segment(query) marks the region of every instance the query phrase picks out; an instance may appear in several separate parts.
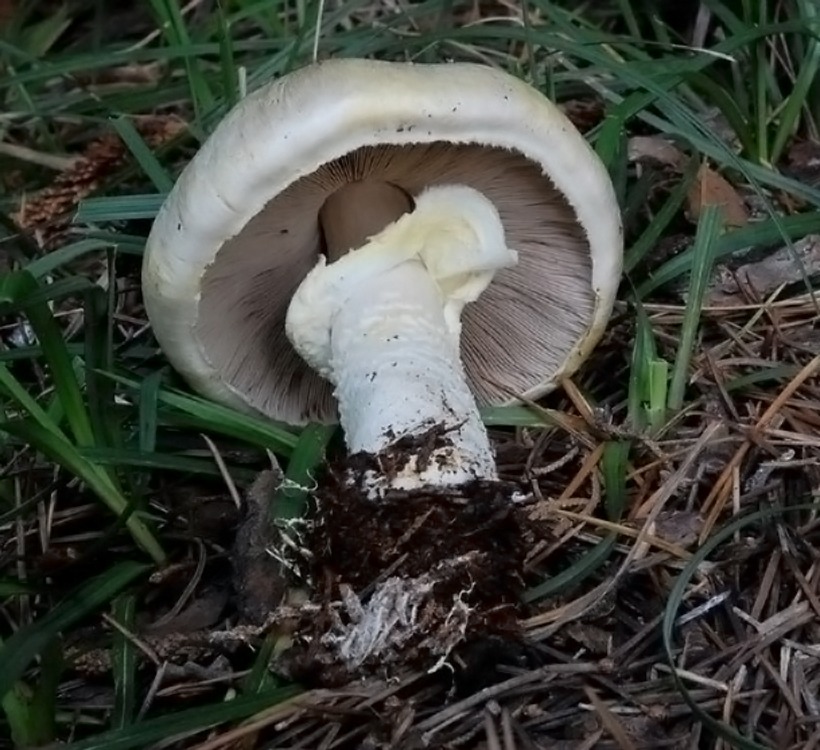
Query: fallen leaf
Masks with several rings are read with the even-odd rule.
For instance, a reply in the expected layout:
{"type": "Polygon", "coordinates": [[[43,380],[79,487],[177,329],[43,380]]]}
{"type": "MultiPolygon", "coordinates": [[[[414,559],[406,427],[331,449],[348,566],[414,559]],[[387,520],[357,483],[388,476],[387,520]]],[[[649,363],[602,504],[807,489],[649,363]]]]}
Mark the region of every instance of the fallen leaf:
{"type": "Polygon", "coordinates": [[[820,142],[809,139],[795,142],[790,148],[787,155],[787,166],[784,170],[786,174],[812,187],[820,186],[820,142]]]}
{"type": "Polygon", "coordinates": [[[697,540],[698,535],[702,527],[702,517],[697,513],[689,511],[661,511],[655,521],[654,534],[669,542],[685,547],[697,540]]]}
{"type": "Polygon", "coordinates": [[[564,634],[578,642],[592,654],[600,656],[605,656],[611,651],[613,643],[612,634],[605,629],[597,626],[591,623],[579,622],[567,624],[564,630],[564,634]]]}
{"type": "Polygon", "coordinates": [[[671,141],[659,136],[636,136],[629,139],[628,144],[628,157],[630,161],[653,161],[672,168],[678,171],[682,170],[686,161],[686,156],[671,141]]]}
{"type": "Polygon", "coordinates": [[[745,226],[748,221],[748,214],[745,204],[733,186],[716,171],[704,164],[700,168],[688,195],[688,215],[693,222],[697,222],[702,212],[705,207],[714,205],[722,207],[725,224],[731,227],[738,227],[745,226]]]}
{"type": "Polygon", "coordinates": [[[229,595],[228,587],[215,585],[209,587],[177,614],[173,616],[163,618],[146,626],[144,632],[159,636],[174,633],[185,633],[208,629],[217,623],[228,601],[229,595]]]}
{"type": "Polygon", "coordinates": [[[560,103],[559,107],[576,128],[585,133],[599,124],[604,119],[605,113],[605,106],[603,101],[598,99],[570,99],[560,103]]]}
{"type": "Polygon", "coordinates": [[[268,614],[280,604],[287,590],[287,572],[283,564],[267,550],[276,547],[279,537],[271,521],[270,503],[276,489],[282,483],[283,475],[278,468],[261,472],[248,491],[241,521],[232,550],[233,582],[237,597],[237,606],[244,621],[257,624],[264,621],[268,614]]]}
{"type": "Polygon", "coordinates": [[[794,244],[792,248],[784,246],[761,260],[743,265],[733,271],[725,266],[719,268],[717,278],[706,294],[705,304],[710,306],[742,305],[756,299],[768,297],[781,286],[799,283],[806,277],[820,275],[820,234],[809,235],[794,244]]]}

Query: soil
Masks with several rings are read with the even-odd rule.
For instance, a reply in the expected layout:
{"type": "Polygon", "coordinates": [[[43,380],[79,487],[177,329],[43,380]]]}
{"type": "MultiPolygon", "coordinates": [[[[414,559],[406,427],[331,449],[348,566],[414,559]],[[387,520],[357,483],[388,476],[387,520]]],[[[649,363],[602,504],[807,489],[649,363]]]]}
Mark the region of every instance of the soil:
{"type": "Polygon", "coordinates": [[[291,676],[306,684],[326,686],[343,683],[351,678],[326,635],[338,626],[349,626],[357,614],[342,604],[354,593],[361,604],[391,584],[412,586],[411,582],[422,581],[431,586],[418,605],[418,619],[405,639],[362,664],[354,676],[406,667],[429,669],[443,657],[466,665],[489,648],[515,648],[520,639],[521,595],[524,588],[524,561],[535,534],[534,522],[515,499],[519,486],[502,481],[476,481],[454,488],[431,487],[415,491],[390,491],[378,500],[369,499],[361,488],[366,471],[404,464],[398,453],[430,444],[431,436],[426,434],[413,446],[396,443],[389,455],[354,455],[329,466],[316,493],[316,517],[307,540],[312,555],[310,575],[319,612],[305,618],[297,630],[296,646],[289,654],[286,667],[291,676]]]}

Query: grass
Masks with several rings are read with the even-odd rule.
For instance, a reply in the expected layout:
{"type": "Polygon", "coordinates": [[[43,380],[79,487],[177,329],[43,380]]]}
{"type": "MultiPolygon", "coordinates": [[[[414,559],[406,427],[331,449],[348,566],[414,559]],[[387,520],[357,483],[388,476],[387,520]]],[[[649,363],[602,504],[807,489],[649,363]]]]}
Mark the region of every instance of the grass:
{"type": "Polygon", "coordinates": [[[58,741],[72,748],[225,747],[268,741],[282,747],[359,747],[368,733],[407,748],[414,737],[436,746],[534,747],[564,739],[575,747],[820,747],[816,696],[820,690],[817,499],[820,486],[820,310],[813,288],[819,267],[797,263],[802,238],[820,231],[820,172],[803,153],[813,143],[820,159],[820,16],[812,0],[667,4],[641,0],[503,3],[264,0],[39,3],[19,1],[0,5],[0,294],[3,346],[0,350],[0,624],[0,747],[42,746],[58,741]],[[533,547],[527,660],[522,664],[502,654],[471,670],[454,692],[425,674],[338,691],[311,691],[267,670],[268,659],[288,640],[283,630],[237,628],[227,571],[237,514],[234,497],[247,494],[262,471],[281,468],[287,480],[271,503],[277,523],[300,517],[334,430],[315,426],[300,430],[238,414],[191,394],[169,370],[152,340],[139,299],[138,264],[150,221],[180,169],[228,108],[247,91],[314,58],[336,56],[479,61],[509,69],[560,102],[611,170],[627,229],[626,268],[618,306],[605,339],[579,374],[542,403],[484,410],[506,478],[531,486],[555,531],[533,547]],[[710,297],[716,278],[782,249],[793,259],[792,279],[772,290],[741,289],[726,303],[710,297]],[[703,164],[741,198],[749,222],[737,227],[703,194],[703,164]],[[635,151],[640,138],[675,149],[675,163],[635,151]]]}

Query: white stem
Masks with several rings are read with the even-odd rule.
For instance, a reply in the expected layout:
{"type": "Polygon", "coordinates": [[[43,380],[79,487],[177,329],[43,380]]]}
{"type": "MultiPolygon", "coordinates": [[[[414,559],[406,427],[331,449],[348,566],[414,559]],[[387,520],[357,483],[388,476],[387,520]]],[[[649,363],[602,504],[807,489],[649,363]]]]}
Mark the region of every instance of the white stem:
{"type": "Polygon", "coordinates": [[[417,466],[416,455],[409,455],[410,460],[389,483],[393,487],[409,488],[421,485],[454,485],[480,478],[496,478],[494,455],[472,394],[466,383],[458,349],[458,338],[449,332],[444,317],[444,301],[437,285],[421,262],[413,259],[358,284],[352,297],[339,309],[331,329],[331,361],[341,420],[350,452],[379,453],[402,437],[419,436],[432,428],[447,431],[439,434],[445,445],[434,451],[423,466],[417,466]]]}
{"type": "Polygon", "coordinates": [[[393,449],[400,438],[422,438],[429,431],[439,442],[411,447],[371,480],[375,494],[388,487],[409,489],[429,485],[455,485],[474,479],[493,479],[497,477],[492,449],[464,373],[459,353],[460,315],[464,305],[476,299],[490,282],[495,271],[516,262],[516,254],[506,247],[502,223],[493,204],[476,190],[461,186],[438,186],[418,196],[414,212],[403,216],[362,246],[328,265],[323,258],[299,286],[289,307],[286,325],[287,335],[305,361],[335,385],[342,425],[350,451],[374,454],[393,449]]]}

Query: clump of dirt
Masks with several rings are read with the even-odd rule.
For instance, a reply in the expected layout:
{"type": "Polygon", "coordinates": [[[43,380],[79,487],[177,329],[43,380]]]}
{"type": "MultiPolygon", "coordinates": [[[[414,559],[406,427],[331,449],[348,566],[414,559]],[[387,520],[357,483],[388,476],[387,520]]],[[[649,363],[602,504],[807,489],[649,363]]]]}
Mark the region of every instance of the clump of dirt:
{"type": "MultiPolygon", "coordinates": [[[[316,493],[316,517],[306,540],[311,551],[310,574],[314,586],[313,608],[296,629],[295,646],[288,656],[287,669],[291,676],[309,684],[337,684],[364,673],[405,666],[427,669],[491,638],[517,641],[520,635],[521,597],[524,587],[524,561],[534,537],[533,522],[515,500],[520,491],[517,485],[499,481],[476,481],[457,487],[430,487],[415,491],[391,490],[377,500],[369,498],[360,480],[375,468],[402,464],[396,455],[370,456],[354,455],[329,465],[316,493]]],[[[427,445],[430,436],[421,438],[427,445]]]]}
{"type": "Polygon", "coordinates": [[[434,424],[429,427],[416,433],[396,438],[392,430],[387,430],[386,437],[393,442],[386,448],[378,453],[358,452],[349,457],[342,468],[346,475],[348,484],[356,484],[363,492],[370,480],[371,472],[391,482],[413,462],[417,472],[425,472],[431,464],[438,462],[439,466],[450,459],[450,455],[454,448],[450,433],[461,425],[449,427],[443,424],[434,424]]]}

